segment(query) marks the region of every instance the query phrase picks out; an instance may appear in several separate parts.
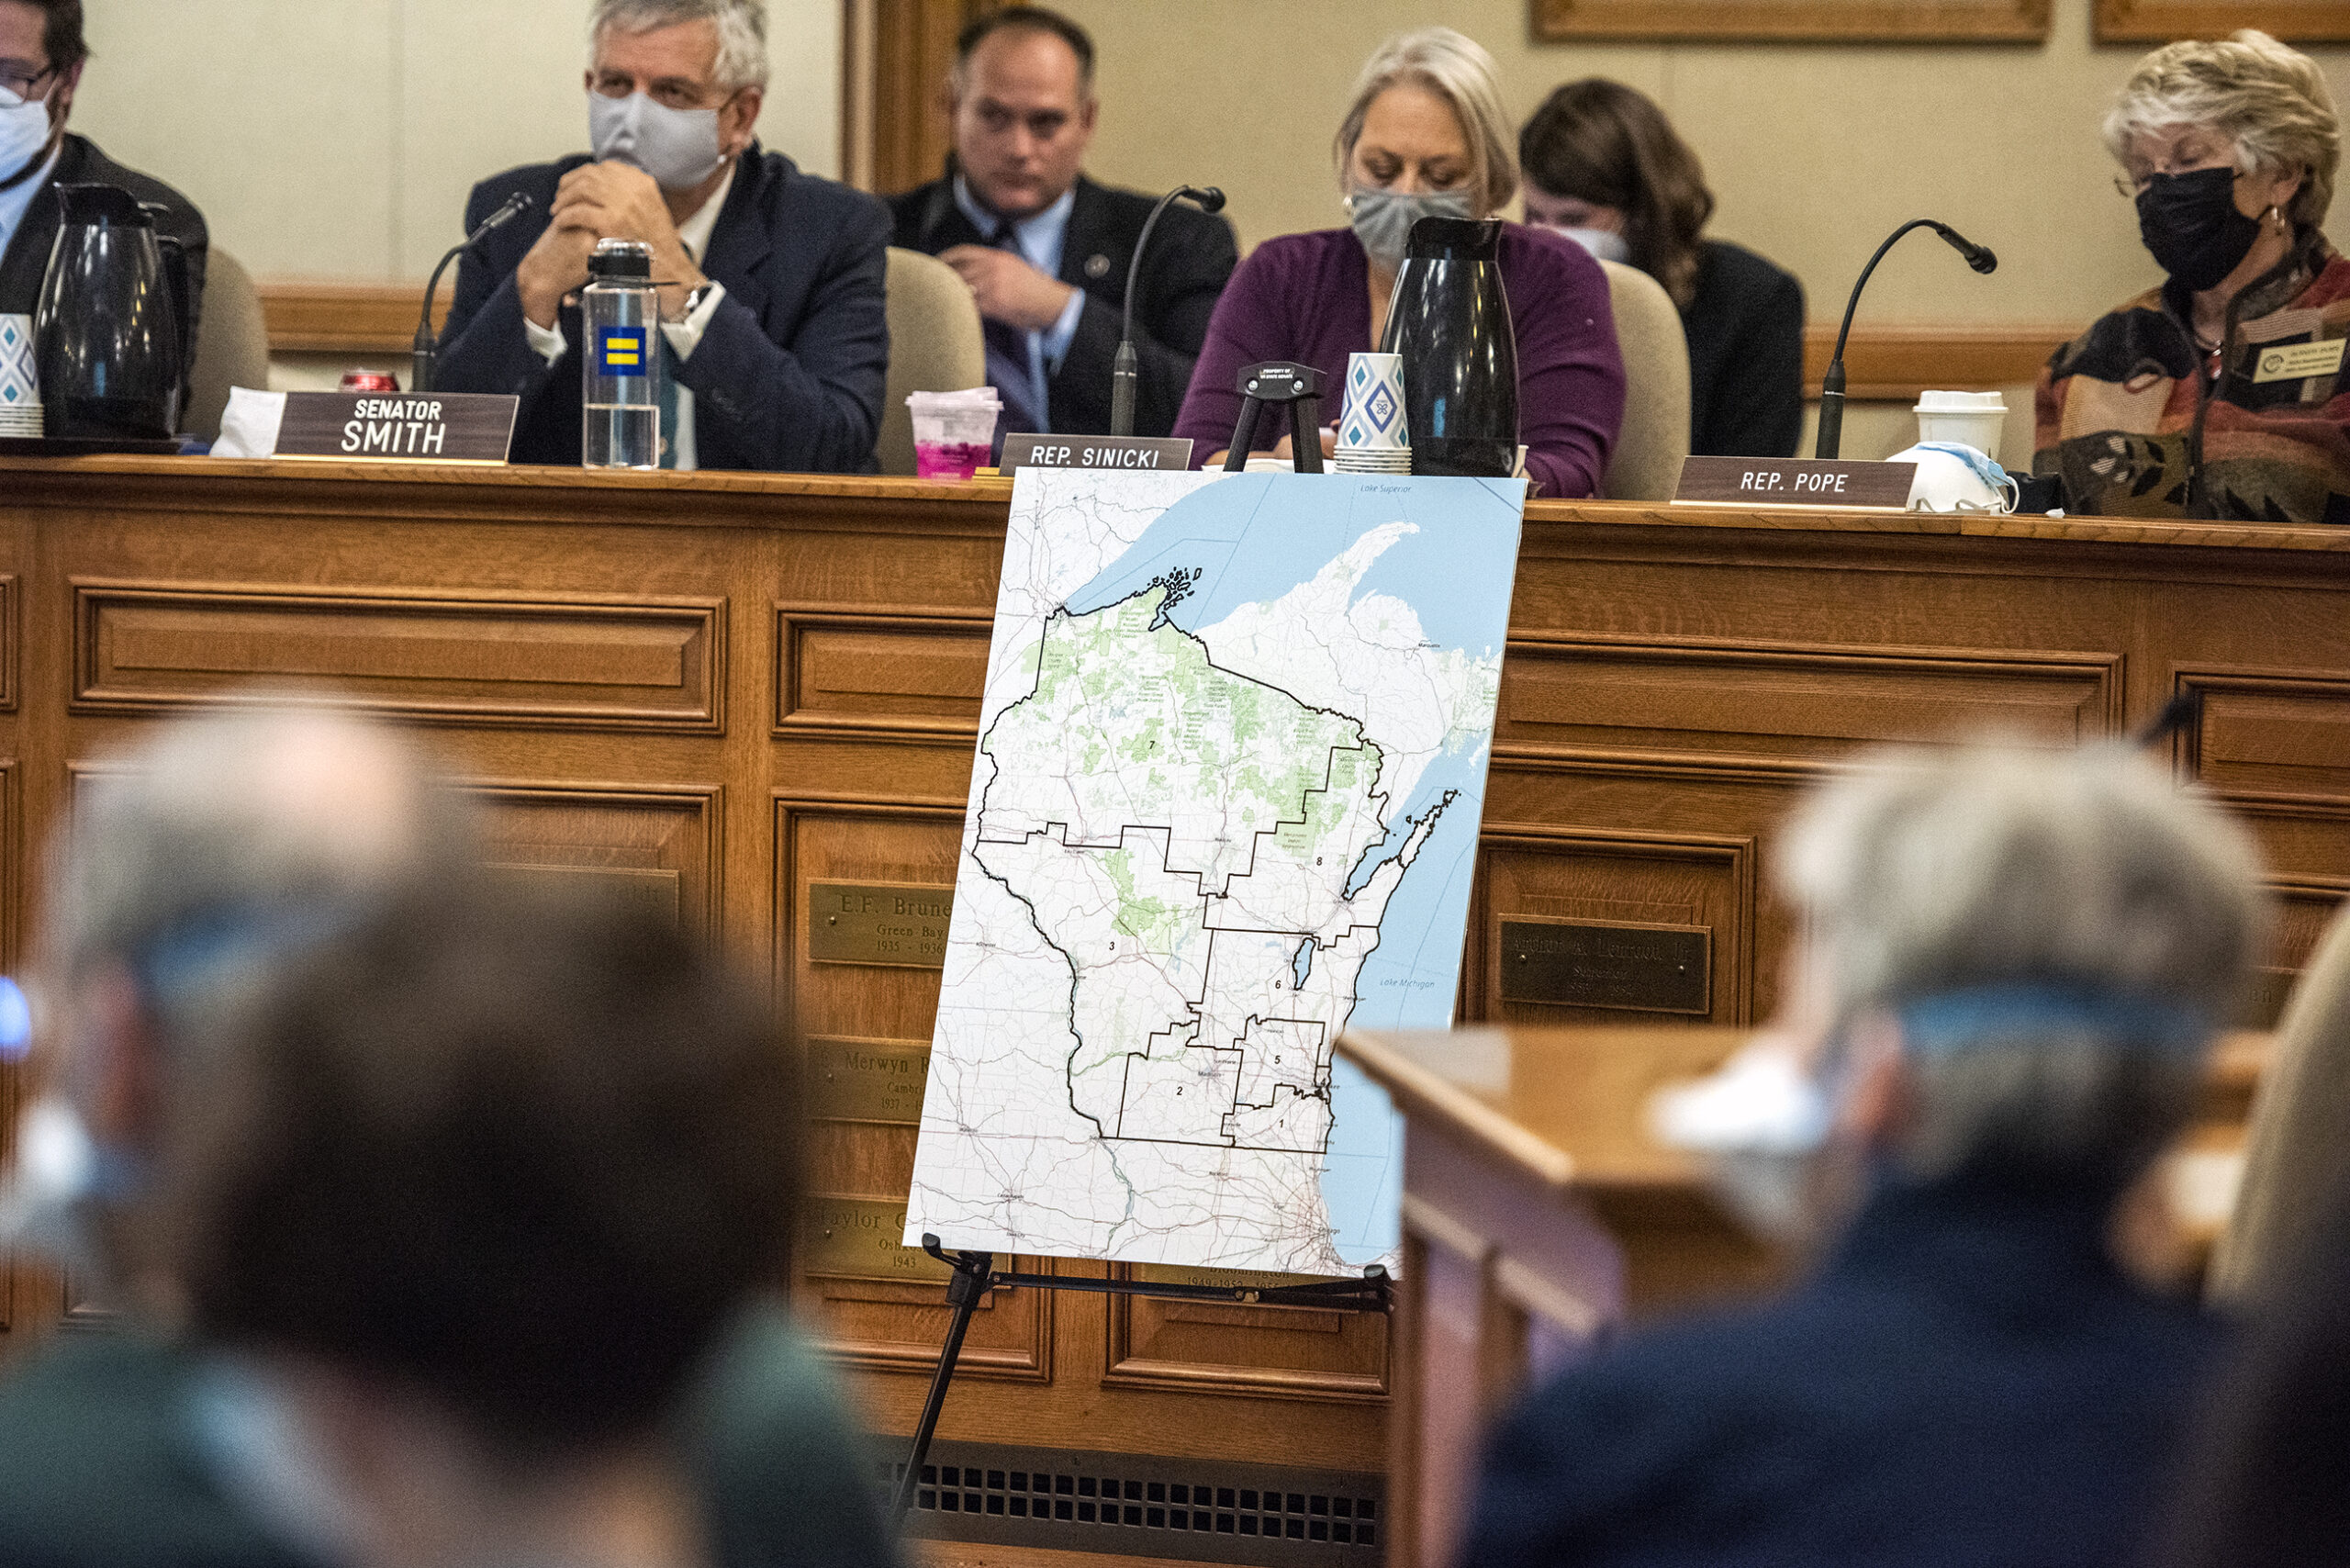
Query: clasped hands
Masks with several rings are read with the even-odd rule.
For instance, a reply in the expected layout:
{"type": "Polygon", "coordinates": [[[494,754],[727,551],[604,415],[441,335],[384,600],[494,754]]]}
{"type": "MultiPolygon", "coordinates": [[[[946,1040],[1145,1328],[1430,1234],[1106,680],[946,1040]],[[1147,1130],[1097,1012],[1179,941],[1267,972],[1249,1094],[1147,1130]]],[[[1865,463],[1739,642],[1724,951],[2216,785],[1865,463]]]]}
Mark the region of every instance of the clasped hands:
{"type": "Polygon", "coordinates": [[[661,309],[666,319],[681,318],[687,296],[707,279],[685,249],[657,184],[650,175],[628,163],[606,162],[583,165],[562,176],[553,203],[550,223],[520,263],[515,278],[525,318],[542,328],[552,328],[564,299],[588,283],[588,261],[599,240],[619,239],[641,241],[652,247],[653,277],[661,283],[661,309]]]}
{"type": "Polygon", "coordinates": [[[970,289],[981,317],[1024,330],[1046,332],[1055,326],[1077,289],[1040,271],[1017,253],[1001,248],[968,244],[948,247],[939,257],[954,269],[970,289]]]}

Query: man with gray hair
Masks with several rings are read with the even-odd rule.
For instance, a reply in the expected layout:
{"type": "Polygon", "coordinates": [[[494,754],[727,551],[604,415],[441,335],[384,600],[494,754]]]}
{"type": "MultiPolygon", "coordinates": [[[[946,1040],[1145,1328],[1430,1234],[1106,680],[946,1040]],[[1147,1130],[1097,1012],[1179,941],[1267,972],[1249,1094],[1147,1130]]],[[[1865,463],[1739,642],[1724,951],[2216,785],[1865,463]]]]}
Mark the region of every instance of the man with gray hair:
{"type": "Polygon", "coordinates": [[[661,284],[664,467],[855,473],[870,469],[888,357],[884,275],[890,215],[875,198],[802,171],[786,155],[762,151],[754,133],[769,74],[762,0],[592,0],[585,106],[593,152],[507,171],[476,186],[464,218],[467,233],[518,197],[530,204],[461,261],[456,296],[442,330],[438,390],[509,394],[522,400],[510,450],[513,461],[576,465],[582,460],[582,322],[575,301],[599,241],[634,241],[651,249],[653,278],[661,284]]]}
{"type": "MultiPolygon", "coordinates": [[[[48,877],[33,995],[35,1067],[46,1087],[24,1116],[0,1209],[0,1251],[20,1246],[66,1268],[114,1316],[105,1332],[62,1332],[0,1381],[0,1563],[42,1568],[339,1568],[338,1500],[303,1483],[313,1473],[267,1386],[179,1331],[184,1288],[166,1226],[180,1177],[173,1153],[218,1087],[216,1065],[280,975],[401,905],[459,904],[481,877],[475,814],[393,731],[330,710],[269,704],[227,710],[168,726],[111,770],[86,777],[48,877]]],[[[703,1369],[668,1432],[700,1502],[699,1526],[715,1568],[791,1561],[820,1568],[896,1568],[862,1450],[814,1353],[772,1308],[748,1315],[703,1369]]]]}
{"type": "Polygon", "coordinates": [[[2091,1564],[2134,1561],[2160,1511],[2162,1474],[2217,1333],[2190,1303],[2154,1294],[2129,1276],[2111,1250],[2118,1209],[2189,1114],[2209,1042],[2232,1014],[2266,935],[2256,856],[2245,833],[2138,755],[2109,744],[2070,755],[1983,747],[1936,757],[1886,756],[1818,792],[1796,822],[1779,867],[1782,891],[1808,923],[1804,980],[1824,1027],[1811,1059],[1825,1136],[1818,1154],[1863,1201],[1819,1273],[1781,1302],[1644,1332],[1536,1392],[1498,1428],[1488,1454],[1467,1561],[1490,1568],[1524,1564],[1709,1562],[2091,1564]]]}

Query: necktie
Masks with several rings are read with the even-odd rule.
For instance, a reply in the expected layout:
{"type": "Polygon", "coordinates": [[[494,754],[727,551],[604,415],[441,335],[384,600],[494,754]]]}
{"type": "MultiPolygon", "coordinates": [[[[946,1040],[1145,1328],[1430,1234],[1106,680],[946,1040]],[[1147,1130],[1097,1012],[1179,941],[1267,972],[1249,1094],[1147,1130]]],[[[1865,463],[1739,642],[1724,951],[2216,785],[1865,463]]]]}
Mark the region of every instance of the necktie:
{"type": "MultiPolygon", "coordinates": [[[[988,382],[998,389],[1003,402],[1003,418],[999,427],[1000,433],[1046,431],[1046,409],[1032,362],[1028,331],[1010,324],[982,318],[988,382]]],[[[988,242],[995,248],[1005,250],[1024,261],[1013,224],[1003,223],[988,242]]]]}

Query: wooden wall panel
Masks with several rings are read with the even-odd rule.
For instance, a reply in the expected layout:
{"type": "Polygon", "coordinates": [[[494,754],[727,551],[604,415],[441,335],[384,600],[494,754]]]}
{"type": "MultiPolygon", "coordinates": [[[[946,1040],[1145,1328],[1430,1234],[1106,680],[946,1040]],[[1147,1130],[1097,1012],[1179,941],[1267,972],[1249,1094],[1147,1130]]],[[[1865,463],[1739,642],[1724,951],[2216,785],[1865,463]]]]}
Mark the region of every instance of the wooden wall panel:
{"type": "Polygon", "coordinates": [[[697,935],[718,940],[722,927],[722,789],[717,785],[644,789],[498,783],[472,787],[487,810],[486,855],[490,865],[512,874],[564,882],[581,879],[645,903],[697,935]]]}
{"type": "Polygon", "coordinates": [[[1830,757],[1860,744],[1924,741],[1996,730],[2033,743],[2067,746],[2110,732],[2121,712],[2121,658],[2111,655],[2020,656],[1996,652],[1718,644],[1696,639],[1613,640],[1519,636],[1511,641],[1495,736],[1496,754],[1516,755],[1534,747],[1782,757],[1830,757]]]}
{"type": "Polygon", "coordinates": [[[73,584],[74,666],[73,712],[159,712],[212,700],[258,683],[330,685],[347,700],[411,719],[715,734],[723,730],[724,601],[538,602],[486,594],[476,598],[79,580],[73,584]]]}
{"type": "MultiPolygon", "coordinates": [[[[940,973],[932,969],[813,961],[809,953],[810,883],[836,880],[952,887],[964,819],[961,810],[777,801],[775,963],[798,1042],[863,1039],[906,1047],[927,1044],[933,1036],[940,973]]],[[[801,1295],[818,1305],[825,1344],[856,1365],[913,1372],[934,1361],[946,1324],[939,1266],[876,1239],[879,1259],[865,1271],[803,1278],[801,1295]]],[[[870,1121],[824,1120],[812,1126],[807,1168],[817,1224],[901,1216],[914,1162],[915,1126],[870,1121]]],[[[974,1377],[1045,1382],[1052,1376],[1053,1303],[1043,1292],[1002,1290],[974,1320],[964,1358],[974,1377]]],[[[803,1241],[802,1258],[820,1251],[821,1236],[803,1241]]],[[[1006,1265],[1041,1270],[1041,1259],[1006,1265]]]]}
{"type": "MultiPolygon", "coordinates": [[[[1377,1316],[1284,1305],[1250,1305],[1125,1297],[1109,1301],[1103,1387],[1159,1388],[1357,1403],[1383,1401],[1387,1391],[1389,1325],[1377,1316]]],[[[1225,1284],[1301,1282],[1285,1276],[1119,1265],[1118,1275],[1225,1284]]]]}
{"type": "Polygon", "coordinates": [[[1751,837],[1607,833],[1511,823],[1489,827],[1481,840],[1478,878],[1464,961],[1461,1014],[1479,1021],[1545,1025],[1747,1024],[1752,987],[1757,869],[1756,840],[1751,837]],[[1709,1005],[1703,1014],[1666,1017],[1651,1011],[1508,1000],[1505,994],[1505,967],[1525,958],[1502,941],[1504,922],[1518,918],[1700,929],[1707,934],[1710,951],[1709,1005]]]}
{"type": "Polygon", "coordinates": [[[2177,690],[2201,697],[2200,719],[2190,735],[2186,762],[2190,776],[2224,795],[2340,797],[2350,793],[2350,679],[2316,678],[2308,672],[2187,667],[2177,671],[2177,690]]]}
{"type": "Polygon", "coordinates": [[[991,630],[991,618],[878,610],[845,613],[811,607],[777,605],[778,734],[839,734],[875,739],[975,740],[991,630]]]}

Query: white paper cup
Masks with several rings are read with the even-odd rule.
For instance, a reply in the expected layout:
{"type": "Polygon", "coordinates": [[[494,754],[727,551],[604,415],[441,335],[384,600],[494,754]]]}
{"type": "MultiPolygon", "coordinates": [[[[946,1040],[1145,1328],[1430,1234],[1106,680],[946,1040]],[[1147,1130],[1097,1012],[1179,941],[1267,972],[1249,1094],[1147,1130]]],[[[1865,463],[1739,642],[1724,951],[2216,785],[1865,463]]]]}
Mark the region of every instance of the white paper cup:
{"type": "Polygon", "coordinates": [[[2000,391],[1976,392],[1925,390],[1912,411],[1918,420],[1920,442],[1949,442],[1965,444],[1990,456],[1998,455],[2008,413],[2000,391]]]}

